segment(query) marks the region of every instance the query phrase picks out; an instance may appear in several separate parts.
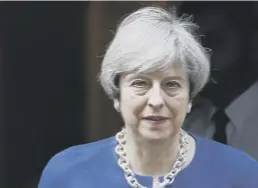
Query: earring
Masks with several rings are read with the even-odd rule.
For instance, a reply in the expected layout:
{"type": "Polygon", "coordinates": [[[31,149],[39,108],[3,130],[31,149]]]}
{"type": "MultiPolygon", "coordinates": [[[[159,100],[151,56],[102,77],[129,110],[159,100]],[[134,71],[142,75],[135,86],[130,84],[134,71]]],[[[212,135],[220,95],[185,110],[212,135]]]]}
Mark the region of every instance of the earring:
{"type": "Polygon", "coordinates": [[[191,112],[192,104],[193,103],[189,103],[187,113],[190,113],[191,112]]]}
{"type": "Polygon", "coordinates": [[[118,100],[115,100],[114,103],[114,107],[118,113],[119,111],[120,113],[120,105],[118,100]]]}

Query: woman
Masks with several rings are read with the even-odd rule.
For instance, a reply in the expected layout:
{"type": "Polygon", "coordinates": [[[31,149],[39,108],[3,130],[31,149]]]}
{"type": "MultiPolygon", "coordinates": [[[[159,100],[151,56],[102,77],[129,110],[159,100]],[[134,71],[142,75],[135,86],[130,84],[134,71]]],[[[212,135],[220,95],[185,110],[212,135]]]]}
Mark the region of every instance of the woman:
{"type": "Polygon", "coordinates": [[[51,159],[44,171],[39,184],[39,188],[166,188],[231,188],[235,187],[242,188],[258,188],[258,163],[246,154],[238,150],[222,144],[187,133],[181,129],[185,116],[191,111],[191,101],[205,85],[209,77],[210,67],[207,53],[194,36],[192,32],[196,25],[187,20],[179,19],[160,8],[146,7],[135,12],[126,17],[119,26],[117,32],[104,57],[100,77],[101,84],[109,97],[113,100],[115,109],[120,112],[124,122],[124,128],[113,137],[89,144],[72,147],[58,154],[51,159]]]}

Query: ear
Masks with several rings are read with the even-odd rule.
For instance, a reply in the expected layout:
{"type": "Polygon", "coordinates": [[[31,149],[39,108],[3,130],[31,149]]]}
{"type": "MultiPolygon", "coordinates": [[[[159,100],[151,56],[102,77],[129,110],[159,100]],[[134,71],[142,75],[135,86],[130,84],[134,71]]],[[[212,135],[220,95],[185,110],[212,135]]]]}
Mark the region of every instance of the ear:
{"type": "Polygon", "coordinates": [[[191,101],[188,105],[187,113],[190,113],[191,111],[192,106],[192,102],[191,101]]]}
{"type": "Polygon", "coordinates": [[[118,113],[119,111],[120,113],[120,103],[118,99],[114,99],[113,102],[114,107],[118,113]]]}

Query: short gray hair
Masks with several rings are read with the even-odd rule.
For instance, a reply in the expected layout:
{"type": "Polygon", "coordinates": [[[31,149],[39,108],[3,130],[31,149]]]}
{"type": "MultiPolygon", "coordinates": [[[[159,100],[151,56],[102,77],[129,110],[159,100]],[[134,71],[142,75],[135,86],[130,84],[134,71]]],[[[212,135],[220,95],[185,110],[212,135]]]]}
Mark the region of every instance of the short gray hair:
{"type": "Polygon", "coordinates": [[[155,7],[144,7],[132,13],[123,19],[117,30],[115,37],[109,46],[103,60],[100,75],[100,82],[108,96],[112,99],[119,97],[119,89],[117,80],[121,74],[131,72],[142,73],[166,70],[171,67],[175,63],[179,63],[186,72],[189,78],[190,86],[190,97],[192,98],[198,94],[208,81],[210,73],[210,60],[208,52],[200,43],[194,34],[197,25],[191,22],[189,18],[178,18],[174,15],[161,8],[155,7]]]}

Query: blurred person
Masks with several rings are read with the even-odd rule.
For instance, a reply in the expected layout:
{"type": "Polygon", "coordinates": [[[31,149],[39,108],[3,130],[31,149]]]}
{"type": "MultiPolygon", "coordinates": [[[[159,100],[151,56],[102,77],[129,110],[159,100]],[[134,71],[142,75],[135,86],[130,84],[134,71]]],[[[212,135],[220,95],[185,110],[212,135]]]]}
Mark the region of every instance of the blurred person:
{"type": "Polygon", "coordinates": [[[204,86],[209,78],[210,68],[209,55],[196,38],[194,31],[196,25],[187,19],[181,19],[160,8],[154,7],[145,7],[130,14],[122,21],[103,59],[100,75],[100,82],[108,96],[113,100],[114,108],[120,113],[124,123],[124,128],[113,137],[87,144],[71,147],[55,155],[46,166],[40,179],[39,188],[120,188],[190,188],[194,187],[203,188],[230,188],[234,187],[249,188],[258,188],[258,163],[244,152],[216,142],[188,133],[181,128],[186,116],[191,110],[191,102],[204,86]]]}
{"type": "Polygon", "coordinates": [[[185,129],[201,136],[211,138],[219,142],[227,144],[245,151],[258,161],[258,114],[258,102],[257,98],[258,94],[258,90],[257,73],[249,54],[248,28],[243,21],[245,17],[240,12],[246,7],[244,3],[235,4],[222,2],[190,2],[185,4],[182,11],[184,11],[194,15],[196,21],[200,26],[201,33],[204,35],[203,41],[206,46],[212,49],[211,64],[213,82],[207,85],[201,94],[197,97],[191,113],[186,119],[184,126],[185,129]]]}

